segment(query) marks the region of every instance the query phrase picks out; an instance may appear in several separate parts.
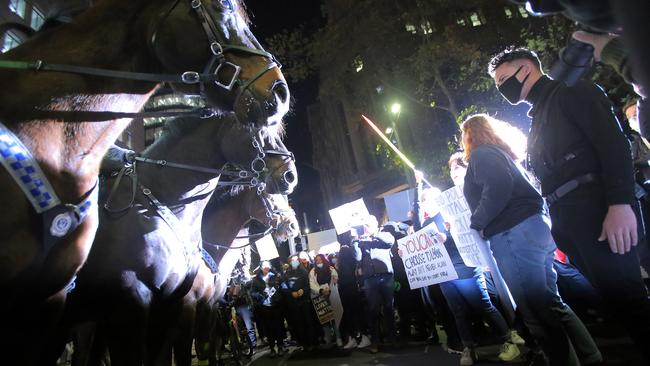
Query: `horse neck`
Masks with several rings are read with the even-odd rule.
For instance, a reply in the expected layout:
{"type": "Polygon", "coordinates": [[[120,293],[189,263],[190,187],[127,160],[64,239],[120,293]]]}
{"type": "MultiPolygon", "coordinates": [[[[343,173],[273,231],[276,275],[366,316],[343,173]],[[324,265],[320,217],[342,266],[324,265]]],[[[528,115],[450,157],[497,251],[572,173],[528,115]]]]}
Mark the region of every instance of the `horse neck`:
{"type": "Polygon", "coordinates": [[[234,197],[230,197],[223,202],[211,202],[204,212],[203,216],[202,235],[205,241],[212,243],[217,243],[223,245],[230,245],[233,241],[242,227],[250,219],[249,208],[245,206],[250,202],[246,199],[242,199],[238,196],[234,197]]]}
{"type": "MultiPolygon", "coordinates": [[[[0,120],[12,130],[30,150],[47,176],[56,192],[64,202],[72,202],[91,188],[95,183],[101,159],[109,147],[131,121],[126,119],[98,122],[61,123],[55,120],[35,120],[33,113],[36,108],[73,111],[88,110],[130,112],[139,111],[156,87],[156,83],[137,83],[115,79],[85,77],[71,74],[0,69],[0,78],[8,88],[0,88],[0,120]]],[[[148,55],[142,21],[129,23],[143,7],[142,3],[129,0],[116,0],[101,3],[73,23],[39,35],[23,45],[0,56],[1,59],[30,61],[41,60],[45,62],[125,70],[143,70],[142,65],[148,64],[148,55]],[[107,11],[107,5],[121,11],[107,11]]]]}
{"type": "MultiPolygon", "coordinates": [[[[42,60],[47,63],[67,64],[127,71],[150,71],[157,64],[150,53],[147,36],[152,22],[150,1],[115,0],[101,2],[74,20],[76,21],[39,34],[23,45],[2,55],[1,59],[31,61],[42,60]]],[[[124,112],[138,111],[158,83],[129,81],[124,79],[85,76],[64,73],[21,71],[2,69],[0,75],[4,84],[13,87],[0,89],[0,99],[4,101],[0,109],[0,117],[10,124],[29,121],[33,107],[64,110],[112,110],[124,112]]]]}
{"type": "MultiPolygon", "coordinates": [[[[143,186],[151,190],[154,196],[164,204],[172,206],[182,205],[183,209],[177,212],[178,220],[195,222],[200,219],[203,211],[217,185],[219,179],[218,175],[144,163],[137,163],[138,179],[143,186]]],[[[226,163],[225,159],[214,146],[218,146],[220,142],[217,136],[222,125],[202,120],[176,121],[170,123],[194,123],[194,125],[168,134],[144,151],[142,155],[147,158],[201,167],[218,169],[226,163]],[[212,140],[205,137],[214,136],[212,140]]]]}

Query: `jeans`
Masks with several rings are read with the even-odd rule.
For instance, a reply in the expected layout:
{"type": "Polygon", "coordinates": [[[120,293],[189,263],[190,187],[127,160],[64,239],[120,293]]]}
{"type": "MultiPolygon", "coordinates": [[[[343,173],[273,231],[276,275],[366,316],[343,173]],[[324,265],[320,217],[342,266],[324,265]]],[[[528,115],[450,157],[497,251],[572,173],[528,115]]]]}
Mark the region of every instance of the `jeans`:
{"type": "Polygon", "coordinates": [[[551,236],[550,227],[541,214],[532,216],[510,229],[492,236],[489,240],[496,262],[522,316],[524,322],[540,345],[551,365],[566,366],[594,363],[602,360],[600,353],[591,336],[580,320],[562,300],[557,291],[557,277],[553,267],[554,252],[556,248],[551,236]]]}
{"type": "Polygon", "coordinates": [[[394,290],[394,279],[392,273],[383,273],[368,277],[364,281],[364,286],[368,304],[368,326],[370,331],[373,344],[379,343],[380,336],[378,325],[378,316],[382,311],[384,325],[389,340],[393,342],[396,338],[393,302],[394,290]]]}
{"type": "Polygon", "coordinates": [[[250,306],[246,304],[247,305],[240,305],[236,307],[236,311],[241,317],[244,322],[247,331],[248,341],[250,347],[256,347],[256,342],[255,325],[253,321],[253,317],[252,312],[250,306]]]}
{"type": "Polygon", "coordinates": [[[488,294],[484,276],[482,271],[477,270],[472,278],[464,279],[459,279],[446,282],[440,284],[441,290],[454,316],[458,332],[462,342],[465,347],[473,347],[478,345],[473,333],[472,320],[475,314],[486,320],[491,329],[499,338],[500,343],[509,340],[509,329],[503,316],[493,305],[488,294]]]}
{"type": "Polygon", "coordinates": [[[630,252],[622,255],[612,253],[607,242],[597,241],[602,229],[602,224],[607,212],[606,200],[592,196],[597,193],[577,190],[574,198],[559,201],[551,207],[550,211],[553,224],[552,230],[553,236],[561,250],[566,253],[571,261],[597,290],[601,297],[606,311],[624,326],[640,351],[644,353],[646,361],[650,363],[650,301],[640,274],[640,265],[635,246],[630,252]]]}

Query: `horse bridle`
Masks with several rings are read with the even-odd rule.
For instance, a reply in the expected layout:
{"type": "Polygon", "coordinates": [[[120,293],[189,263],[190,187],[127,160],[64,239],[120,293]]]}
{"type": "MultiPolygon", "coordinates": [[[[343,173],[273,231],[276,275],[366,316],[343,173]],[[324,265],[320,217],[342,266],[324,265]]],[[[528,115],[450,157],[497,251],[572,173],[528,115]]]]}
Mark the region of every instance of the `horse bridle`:
{"type": "MultiPolygon", "coordinates": [[[[164,82],[190,85],[199,84],[201,94],[204,95],[205,84],[210,82],[230,93],[235,85],[242,85],[232,104],[236,105],[243,94],[256,81],[275,67],[281,68],[281,65],[273,55],[265,50],[253,36],[252,40],[256,48],[229,44],[219,31],[213,19],[200,0],[192,0],[190,6],[196,13],[203,29],[208,39],[211,56],[202,73],[195,71],[186,71],[180,74],[160,74],[124,71],[71,65],[46,63],[41,60],[31,61],[20,61],[0,60],[0,68],[19,69],[26,70],[59,72],[160,83],[164,82]],[[247,81],[240,78],[241,67],[225,59],[225,52],[240,52],[267,58],[271,61],[247,81]],[[229,68],[232,70],[232,78],[226,83],[219,81],[219,75],[229,68]]],[[[81,119],[88,121],[104,121],[119,118],[140,118],[186,116],[192,116],[207,118],[214,116],[216,112],[211,108],[200,108],[195,110],[185,111],[139,112],[134,113],[102,111],[64,111],[42,110],[37,111],[45,117],[60,118],[70,121],[81,119]]],[[[171,7],[162,15],[152,33],[150,48],[154,50],[158,30],[180,2],[180,0],[175,0],[171,7]]]]}

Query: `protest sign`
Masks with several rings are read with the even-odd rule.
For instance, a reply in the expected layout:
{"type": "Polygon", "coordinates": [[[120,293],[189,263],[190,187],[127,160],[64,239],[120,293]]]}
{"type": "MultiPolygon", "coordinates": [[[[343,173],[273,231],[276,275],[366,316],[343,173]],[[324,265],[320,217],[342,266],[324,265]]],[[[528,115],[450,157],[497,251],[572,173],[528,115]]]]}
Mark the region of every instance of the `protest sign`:
{"type": "Polygon", "coordinates": [[[354,226],[362,224],[364,219],[369,216],[369,212],[362,198],[355,201],[347,203],[336,208],[329,210],[329,213],[332,221],[338,234],[348,231],[354,226]]]}
{"type": "Polygon", "coordinates": [[[438,232],[435,222],[420,230],[415,233],[398,240],[398,244],[399,252],[405,268],[411,290],[414,289],[452,280],[459,278],[458,277],[448,253],[443,244],[435,237],[438,232]]]}
{"type": "Polygon", "coordinates": [[[270,260],[279,257],[279,252],[278,254],[277,248],[271,234],[269,234],[256,241],[256,245],[258,252],[260,256],[260,260],[270,260]]]}
{"type": "Polygon", "coordinates": [[[320,323],[321,324],[326,324],[330,322],[335,319],[335,315],[334,310],[330,302],[325,298],[320,296],[312,297],[312,303],[313,305],[320,323]]]}
{"type": "Polygon", "coordinates": [[[441,193],[433,198],[439,208],[444,220],[450,224],[450,231],[460,254],[465,264],[471,267],[491,267],[489,258],[486,256],[491,255],[488,250],[486,242],[480,236],[476,230],[470,229],[470,223],[471,211],[463,194],[462,186],[455,186],[441,193]]]}

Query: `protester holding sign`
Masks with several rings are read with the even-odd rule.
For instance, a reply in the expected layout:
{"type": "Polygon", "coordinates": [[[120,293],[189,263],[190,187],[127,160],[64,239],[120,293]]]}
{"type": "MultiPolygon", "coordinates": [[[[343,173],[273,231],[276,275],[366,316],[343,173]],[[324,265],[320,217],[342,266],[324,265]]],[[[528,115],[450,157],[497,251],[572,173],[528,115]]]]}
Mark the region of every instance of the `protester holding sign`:
{"type": "Polygon", "coordinates": [[[472,211],[470,226],[488,240],[499,268],[522,315],[524,321],[534,338],[538,341],[551,365],[576,365],[602,362],[602,357],[592,338],[580,320],[558,295],[555,273],[552,268],[553,256],[556,247],[552,239],[548,221],[543,215],[543,203],[541,195],[535,189],[515,161],[519,158],[507,142],[511,137],[505,137],[504,132],[513,128],[504,122],[495,120],[488,116],[479,114],[470,117],[461,125],[462,142],[469,165],[464,182],[463,193],[472,211]]]}
{"type": "Polygon", "coordinates": [[[271,270],[271,266],[270,262],[265,260],[261,262],[259,271],[252,281],[251,286],[251,296],[253,300],[257,314],[256,319],[262,322],[268,339],[270,350],[270,356],[275,358],[276,354],[282,355],[284,352],[284,328],[283,319],[280,308],[281,294],[279,290],[280,282],[280,276],[271,270]],[[277,345],[277,353],[275,347],[277,345]]]}
{"type": "MultiPolygon", "coordinates": [[[[511,361],[517,358],[520,352],[515,343],[524,344],[523,340],[513,331],[511,332],[503,316],[491,302],[487,289],[483,268],[466,266],[458,251],[448,228],[449,223],[443,222],[443,217],[435,206],[429,202],[434,200],[430,197],[427,204],[419,205],[417,199],[413,207],[414,227],[420,227],[420,217],[429,218],[425,223],[435,222],[439,231],[436,235],[439,241],[443,242],[448,252],[458,276],[456,279],[440,283],[440,288],[454,318],[457,330],[464,348],[460,361],[460,365],[472,365],[475,357],[474,348],[478,345],[471,319],[478,317],[487,322],[502,344],[498,358],[503,361],[511,361]]],[[[421,178],[418,171],[415,176],[418,187],[421,187],[421,178]]],[[[450,158],[450,165],[454,162],[450,158]]]]}
{"type": "MultiPolygon", "coordinates": [[[[338,291],[336,288],[338,280],[338,275],[336,270],[332,267],[330,265],[324,254],[319,254],[315,256],[314,261],[315,267],[309,272],[309,283],[313,297],[320,297],[328,302],[332,291],[338,291]]],[[[325,338],[326,344],[331,344],[332,332],[335,335],[337,346],[343,346],[339,331],[334,322],[333,313],[332,315],[332,320],[325,323],[321,321],[325,338]]]]}
{"type": "Polygon", "coordinates": [[[379,336],[378,318],[381,311],[383,315],[384,327],[387,333],[387,338],[393,345],[396,341],[396,335],[393,302],[394,290],[394,281],[390,250],[394,243],[394,239],[391,234],[384,232],[378,232],[378,222],[374,216],[369,215],[363,219],[363,232],[357,233],[358,237],[353,240],[356,261],[360,262],[361,271],[364,281],[364,288],[368,304],[368,326],[370,330],[372,344],[370,348],[371,353],[378,353],[379,336]]]}

